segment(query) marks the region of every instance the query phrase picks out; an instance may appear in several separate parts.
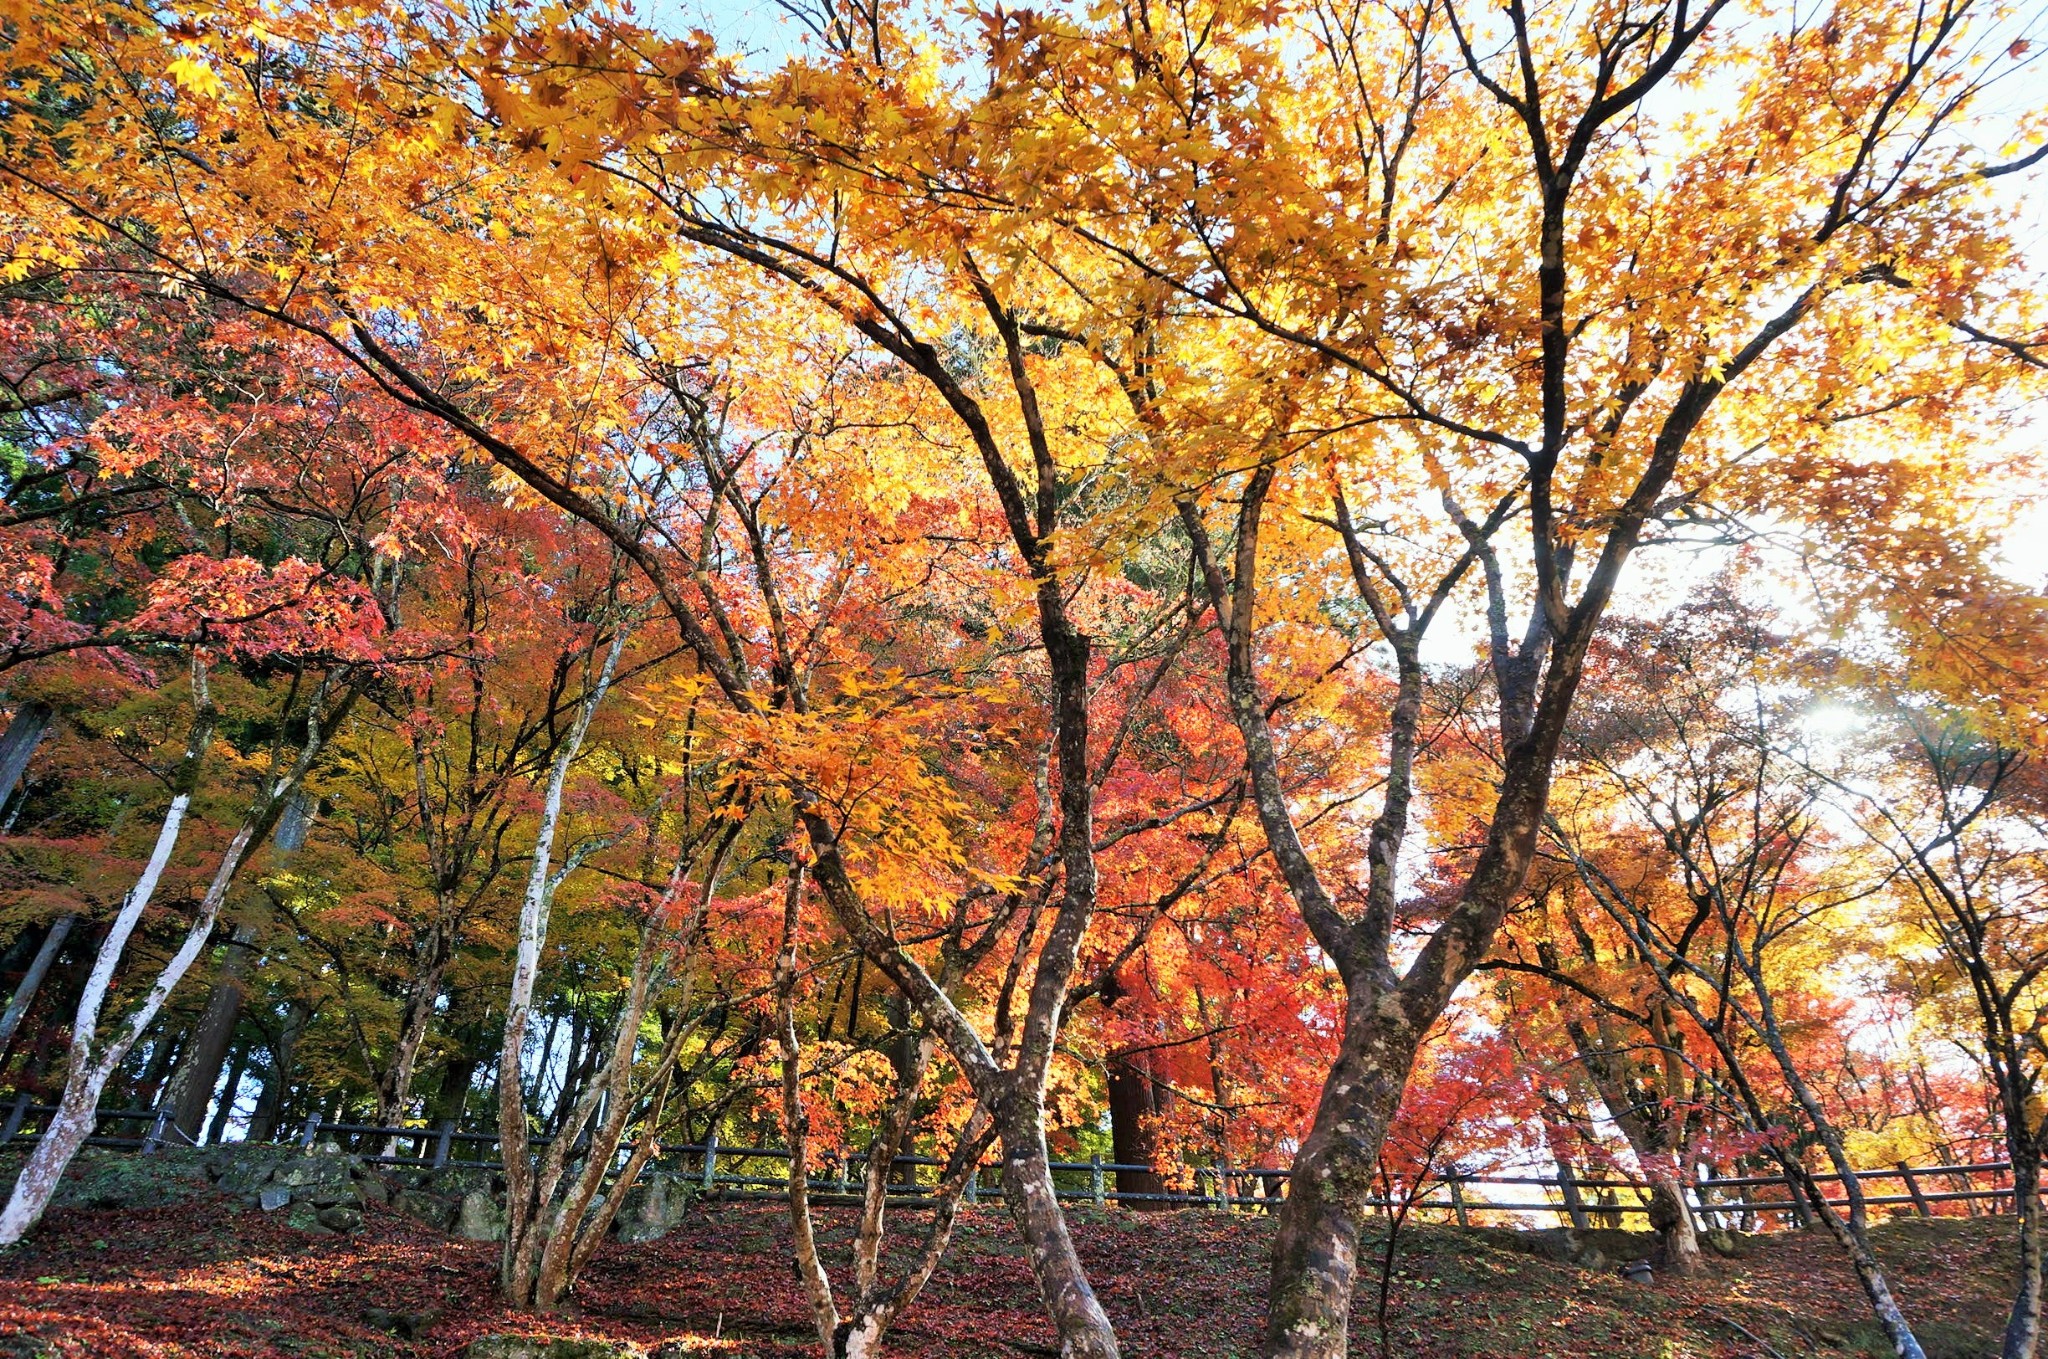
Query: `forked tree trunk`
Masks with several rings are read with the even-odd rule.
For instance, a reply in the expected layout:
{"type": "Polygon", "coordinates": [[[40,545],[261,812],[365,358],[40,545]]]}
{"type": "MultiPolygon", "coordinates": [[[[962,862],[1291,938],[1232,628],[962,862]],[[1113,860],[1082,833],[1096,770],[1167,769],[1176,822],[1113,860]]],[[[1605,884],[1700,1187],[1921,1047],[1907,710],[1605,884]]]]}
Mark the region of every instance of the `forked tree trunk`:
{"type": "MultiPolygon", "coordinates": [[[[553,853],[568,775],[578,756],[594,713],[608,690],[628,632],[620,625],[610,641],[600,673],[578,707],[570,729],[550,764],[532,861],[522,903],[515,965],[509,992],[499,1060],[500,1142],[507,1187],[508,1220],[505,1247],[501,1262],[501,1284],[515,1306],[534,1303],[534,1228],[543,1226],[552,1184],[537,1205],[529,1156],[521,1069],[528,1023],[555,888],[577,864],[573,858],[558,875],[553,868],[553,853]]],[[[642,963],[634,977],[635,1023],[618,1035],[628,1045],[627,1066],[648,978],[642,963]]],[[[559,1128],[549,1163],[559,1164],[559,1152],[575,1137],[578,1127],[559,1128]]],[[[557,1267],[553,1284],[558,1288],[566,1281],[566,1267],[557,1267]]]]}

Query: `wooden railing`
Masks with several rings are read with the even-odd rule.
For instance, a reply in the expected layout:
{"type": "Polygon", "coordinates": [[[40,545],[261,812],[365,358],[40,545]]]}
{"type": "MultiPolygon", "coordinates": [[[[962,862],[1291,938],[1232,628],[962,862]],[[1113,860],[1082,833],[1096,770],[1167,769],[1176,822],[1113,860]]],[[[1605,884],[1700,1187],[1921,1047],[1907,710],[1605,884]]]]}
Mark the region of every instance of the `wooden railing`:
{"type": "MultiPolygon", "coordinates": [[[[1259,1211],[1284,1197],[1288,1169],[1220,1164],[1158,1167],[1092,1159],[1052,1163],[1058,1198],[1101,1206],[1141,1204],[1259,1211]],[[1120,1190],[1113,1181],[1119,1173],[1152,1176],[1166,1188],[1148,1191],[1120,1190]]],[[[1438,1212],[1467,1226],[1478,1213],[1536,1213],[1601,1220],[1647,1216],[1651,1187],[1642,1181],[1614,1177],[1504,1176],[1449,1172],[1433,1175],[1421,1185],[1395,1187],[1410,1208],[1438,1212]],[[1496,1198],[1495,1189],[1541,1191],[1546,1197],[1496,1198]],[[1604,1197],[1585,1202],[1584,1190],[1604,1197]]],[[[433,1125],[388,1126],[333,1122],[310,1119],[294,1140],[307,1149],[331,1140],[369,1162],[416,1168],[499,1169],[503,1163],[478,1153],[497,1150],[496,1131],[464,1131],[452,1120],[433,1125]]],[[[1897,1166],[1856,1172],[1860,1184],[1897,1182],[1903,1193],[1865,1193],[1865,1204],[1933,1217],[1935,1204],[1988,1203],[1992,1212],[2013,1211],[2010,1166],[2002,1161],[1959,1165],[1897,1166]],[[1962,1188],[1929,1188],[1942,1181],[1962,1188]]],[[[786,1149],[721,1145],[714,1135],[707,1143],[664,1147],[658,1165],[693,1180],[704,1194],[732,1198],[779,1198],[787,1195],[786,1149]],[[778,1171],[754,1170],[763,1163],[782,1163],[778,1171]]],[[[1768,1227],[1803,1220],[1807,1211],[1783,1175],[1702,1179],[1687,1184],[1693,1216],[1704,1227],[1768,1227]]],[[[149,1152],[185,1142],[167,1108],[102,1110],[87,1145],[149,1152]]],[[[892,1161],[891,1197],[910,1204],[929,1198],[939,1162],[927,1157],[899,1156],[892,1161]]],[[[825,1203],[859,1194],[866,1158],[855,1152],[811,1175],[810,1188],[825,1203]]],[[[6,1107],[0,1144],[40,1136],[37,1125],[56,1109],[22,1095],[6,1107]]],[[[965,1196],[972,1203],[1003,1196],[985,1166],[969,1178],[965,1196]]],[[[1841,1184],[1841,1175],[1814,1174],[1821,1185],[1841,1184]]],[[[550,1137],[534,1136],[534,1147],[550,1146],[550,1137]]],[[[1827,1202],[1841,1207],[1847,1199],[1832,1195],[1827,1202]]]]}

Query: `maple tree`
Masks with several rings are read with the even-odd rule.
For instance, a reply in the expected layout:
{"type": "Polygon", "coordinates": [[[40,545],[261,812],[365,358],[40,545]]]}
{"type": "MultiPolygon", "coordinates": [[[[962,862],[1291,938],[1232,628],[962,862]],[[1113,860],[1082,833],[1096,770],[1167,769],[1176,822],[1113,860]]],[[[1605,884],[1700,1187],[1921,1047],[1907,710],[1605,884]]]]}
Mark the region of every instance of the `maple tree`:
{"type": "MultiPolygon", "coordinates": [[[[1915,10],[1844,0],[1815,15],[1741,16],[1713,1],[1553,10],[1182,0],[1043,12],[793,2],[802,42],[767,64],[606,7],[201,4],[161,15],[102,0],[8,8],[0,425],[6,439],[0,791],[18,798],[22,982],[0,1022],[0,1053],[36,1033],[21,1079],[66,1088],[24,1184],[43,1193],[119,1070],[191,1135],[263,1057],[254,1127],[275,1136],[289,1109],[397,1130],[461,1116],[482,1080],[508,1182],[503,1298],[547,1310],[570,1293],[663,1140],[746,1126],[786,1137],[792,1249],[823,1350],[873,1354],[937,1269],[988,1146],[1063,1354],[1119,1352],[1055,1191],[1055,1148],[1206,1169],[1275,1208],[1264,1353],[1342,1354],[1369,1204],[1489,1153],[1597,1165],[1624,1154],[1647,1178],[1668,1272],[1700,1269],[1686,1179],[1715,1158],[1773,1159],[1843,1243],[1898,1353],[1920,1353],[1870,1244],[1854,1149],[1898,1134],[1879,1105],[1906,1091],[1926,1138],[1989,1135],[1895,1049],[1854,1089],[1856,982],[1813,966],[1827,945],[1895,955],[1899,1012],[1979,1053],[2003,1132],[2016,1173],[2039,1173],[2029,1112],[2032,966],[1926,847],[2033,833],[2024,815],[1969,811],[1979,764],[1862,801],[1715,709],[1739,684],[1705,670],[1757,659],[1759,602],[1642,571],[1649,548],[1727,552],[1812,592],[1835,649],[1981,732],[1990,769],[2021,768],[2044,603],[2009,579],[1982,505],[2039,470],[1998,443],[2045,370],[2035,275],[2005,191],[2048,157],[2040,114],[1995,103],[2035,62],[2025,18],[1952,0],[1915,10]],[[1916,973],[1922,944],[1873,934],[1870,853],[1892,855],[1976,1009],[1916,973]],[[866,1145],[849,1291],[814,1230],[811,1171],[866,1145]],[[886,1278],[890,1163],[912,1147],[943,1166],[910,1267],[886,1278]],[[156,839],[90,803],[133,798],[120,762],[155,763],[156,839]],[[151,906],[199,839],[213,868],[186,919],[151,906]],[[119,909],[75,867],[77,827],[120,851],[119,909]],[[220,921],[230,924],[205,1008],[171,997],[220,921]],[[1855,847],[1813,831],[1838,796],[1871,832],[1855,847]],[[112,1047],[92,1049],[106,996],[140,996],[112,1047]],[[1848,1214],[1824,1202],[1806,1147],[1845,1177],[1848,1214]],[[1620,623],[1608,615],[1647,583],[1680,597],[1620,623]],[[81,1004],[62,1060],[46,991],[81,1004]],[[245,873],[289,806],[307,823],[245,873]],[[1724,827],[1737,784],[1769,823],[1724,827]],[[1695,666],[1671,660],[1719,608],[1695,666]]],[[[2007,1353],[2036,1348],[2040,1247],[2033,1215],[2007,1353]]]]}

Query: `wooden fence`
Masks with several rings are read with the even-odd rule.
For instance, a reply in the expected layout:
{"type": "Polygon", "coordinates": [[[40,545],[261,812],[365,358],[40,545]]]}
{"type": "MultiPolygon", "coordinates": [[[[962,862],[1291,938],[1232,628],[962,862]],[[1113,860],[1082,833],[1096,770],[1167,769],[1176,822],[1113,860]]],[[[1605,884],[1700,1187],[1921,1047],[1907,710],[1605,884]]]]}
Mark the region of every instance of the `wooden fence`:
{"type": "MultiPolygon", "coordinates": [[[[1402,1202],[1468,1226],[1480,1213],[1550,1214],[1563,1221],[1612,1221],[1648,1215],[1650,1187],[1630,1178],[1462,1174],[1454,1171],[1434,1175],[1419,1186],[1395,1186],[1402,1202]],[[1495,1190],[1541,1192],[1544,1199],[1495,1197],[1495,1190]]],[[[1263,1211],[1284,1196],[1288,1169],[1207,1165],[1153,1167],[1093,1159],[1052,1164],[1058,1198],[1098,1206],[1139,1205],[1263,1211]],[[1167,1188],[1140,1192],[1116,1188],[1117,1173],[1153,1176],[1167,1188]]],[[[329,1140],[372,1162],[412,1168],[502,1168],[484,1153],[497,1150],[496,1131],[464,1131],[453,1122],[395,1127],[323,1121],[315,1116],[295,1139],[308,1149],[329,1140]]],[[[1898,1166],[1856,1172],[1868,1205],[1933,1217],[1936,1204],[1987,1205],[1990,1212],[2013,1211],[2010,1166],[2002,1161],[1962,1165],[1898,1166]],[[1870,1192],[1872,1182],[1899,1184],[1901,1193],[1870,1192]]],[[[779,1198],[786,1195],[788,1153],[785,1149],[721,1145],[715,1135],[705,1144],[664,1147],[658,1166],[694,1180],[704,1194],[728,1198],[779,1198]]],[[[1808,1213],[1783,1175],[1700,1179],[1687,1184],[1694,1219],[1704,1228],[1768,1229],[1802,1223],[1808,1213]]],[[[102,1110],[87,1145],[149,1152],[185,1142],[167,1108],[102,1110]]],[[[927,1157],[899,1156],[892,1161],[891,1197],[908,1204],[928,1199],[939,1162],[927,1157]]],[[[810,1178],[811,1191],[826,1203],[858,1195],[866,1158],[856,1153],[822,1168],[810,1178]]],[[[24,1094],[7,1106],[0,1144],[34,1137],[54,1106],[35,1104],[24,1094]]],[[[970,1204],[1003,1197],[989,1167],[981,1167],[968,1180],[966,1196],[970,1204]]],[[[1841,1175],[1815,1174],[1822,1185],[1840,1185],[1841,1175]]],[[[534,1146],[548,1146],[551,1139],[537,1135],[534,1146]]]]}

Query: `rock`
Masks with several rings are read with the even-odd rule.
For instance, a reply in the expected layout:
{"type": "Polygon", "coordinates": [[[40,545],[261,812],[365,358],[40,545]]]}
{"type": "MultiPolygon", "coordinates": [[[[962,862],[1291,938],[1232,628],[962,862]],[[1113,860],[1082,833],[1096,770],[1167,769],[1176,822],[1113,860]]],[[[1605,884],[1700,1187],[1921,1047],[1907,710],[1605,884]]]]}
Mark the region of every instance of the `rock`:
{"type": "Polygon", "coordinates": [[[483,1241],[504,1241],[506,1232],[505,1212],[490,1195],[480,1190],[472,1190],[463,1196],[456,1213],[452,1234],[463,1239],[483,1241]]]}
{"type": "Polygon", "coordinates": [[[576,1339],[546,1339],[510,1336],[494,1336],[472,1341],[461,1353],[461,1359],[646,1359],[646,1351],[634,1343],[576,1339]]]}
{"type": "Polygon", "coordinates": [[[295,1196],[322,1209],[338,1206],[359,1208],[362,1202],[361,1194],[354,1183],[344,1183],[339,1185],[321,1184],[301,1192],[295,1196]]]}
{"type": "Polygon", "coordinates": [[[232,1144],[211,1150],[207,1160],[208,1169],[221,1192],[240,1197],[254,1197],[269,1183],[277,1167],[297,1158],[296,1149],[262,1144],[232,1144]]]}
{"type": "Polygon", "coordinates": [[[292,1190],[285,1186],[267,1186],[258,1192],[258,1204],[264,1212],[276,1211],[285,1207],[292,1201],[292,1190]]]}
{"type": "Polygon", "coordinates": [[[1711,1230],[1701,1235],[1701,1240],[1715,1253],[1725,1258],[1739,1259],[1746,1258],[1754,1253],[1754,1243],[1750,1236],[1742,1232],[1730,1230],[1711,1230]]]}
{"type": "Polygon", "coordinates": [[[390,1205],[398,1212],[438,1231],[447,1231],[454,1220],[459,1206],[449,1199],[417,1190],[400,1190],[390,1205]]]}
{"type": "Polygon", "coordinates": [[[1570,1256],[1570,1263],[1583,1270],[1597,1273],[1607,1271],[1610,1263],[1605,1254],[1596,1247],[1589,1245],[1582,1245],[1570,1256]]]}
{"type": "Polygon", "coordinates": [[[357,1207],[346,1205],[333,1205],[317,1209],[317,1219],[321,1224],[335,1231],[344,1233],[354,1231],[362,1225],[363,1219],[361,1211],[357,1207]]]}
{"type": "MultiPolygon", "coordinates": [[[[351,1159],[343,1156],[321,1154],[300,1157],[277,1167],[271,1178],[271,1183],[290,1187],[297,1192],[347,1188],[351,1184],[350,1167],[351,1159]]],[[[309,1193],[297,1193],[294,1197],[310,1197],[309,1193]]]]}
{"type": "Polygon", "coordinates": [[[57,1207],[105,1209],[159,1208],[214,1193],[202,1156],[188,1150],[166,1149],[158,1154],[146,1156],[123,1152],[81,1154],[58,1185],[51,1205],[57,1207]]]}
{"type": "Polygon", "coordinates": [[[1552,1228],[1521,1234],[1520,1245],[1527,1253],[1560,1263],[1570,1263],[1577,1244],[1569,1230],[1557,1228],[1552,1228]]]}
{"type": "Polygon", "coordinates": [[[421,1176],[418,1187],[448,1197],[458,1199],[469,1192],[478,1191],[490,1194],[497,1188],[495,1172],[479,1168],[450,1166],[430,1170],[421,1176]]]}
{"type": "Polygon", "coordinates": [[[356,1187],[362,1202],[384,1204],[388,1202],[390,1197],[390,1190],[380,1178],[370,1175],[357,1181],[356,1187]]]}
{"type": "Polygon", "coordinates": [[[692,1198],[690,1181],[662,1173],[642,1176],[626,1195],[612,1224],[613,1231],[622,1241],[641,1242],[659,1239],[674,1230],[687,1216],[692,1198]]]}
{"type": "Polygon", "coordinates": [[[288,1226],[305,1233],[316,1235],[334,1234],[320,1219],[320,1211],[308,1203],[296,1202],[284,1211],[282,1221],[288,1226]]]}
{"type": "Polygon", "coordinates": [[[1654,1282],[1654,1272],[1649,1260],[1636,1260],[1623,1266],[1621,1270],[1622,1277],[1632,1284],[1647,1286],[1654,1282]]]}
{"type": "Polygon", "coordinates": [[[441,1316],[441,1309],[434,1308],[412,1311],[366,1306],[359,1311],[359,1318],[368,1326],[408,1340],[420,1338],[441,1316]]]}

